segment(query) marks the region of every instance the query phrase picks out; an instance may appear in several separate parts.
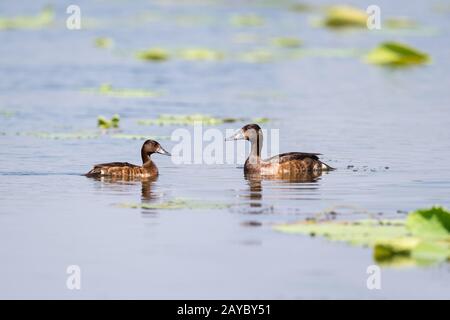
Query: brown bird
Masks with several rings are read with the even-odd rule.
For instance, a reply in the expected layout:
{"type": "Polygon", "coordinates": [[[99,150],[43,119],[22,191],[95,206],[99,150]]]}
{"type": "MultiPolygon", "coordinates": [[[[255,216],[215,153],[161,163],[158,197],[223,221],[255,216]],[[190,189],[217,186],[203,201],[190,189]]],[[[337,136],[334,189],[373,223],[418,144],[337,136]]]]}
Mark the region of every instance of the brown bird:
{"type": "Polygon", "coordinates": [[[142,166],[132,164],[125,162],[116,162],[100,164],[95,165],[93,169],[85,175],[89,177],[99,177],[104,176],[126,178],[148,178],[158,176],[158,169],[151,159],[151,154],[156,153],[171,156],[171,154],[162,148],[159,143],[153,140],[146,140],[141,149],[142,166]]]}
{"type": "Polygon", "coordinates": [[[296,152],[284,153],[265,160],[261,159],[261,152],[263,140],[263,136],[261,128],[256,124],[248,124],[238,131],[232,136],[225,140],[249,140],[251,144],[251,152],[244,165],[244,172],[247,174],[257,174],[265,176],[290,177],[302,174],[311,173],[320,175],[323,171],[327,171],[335,169],[320,161],[318,157],[320,153],[306,153],[296,152]]]}

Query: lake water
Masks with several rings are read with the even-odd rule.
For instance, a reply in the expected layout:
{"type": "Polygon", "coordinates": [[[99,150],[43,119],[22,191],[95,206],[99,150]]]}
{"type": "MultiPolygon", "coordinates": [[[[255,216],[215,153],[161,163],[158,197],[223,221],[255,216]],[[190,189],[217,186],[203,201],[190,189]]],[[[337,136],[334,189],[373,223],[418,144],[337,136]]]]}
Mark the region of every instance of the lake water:
{"type": "MultiPolygon", "coordinates": [[[[450,207],[450,45],[448,39],[450,24],[448,2],[378,1],[383,16],[407,16],[419,22],[427,32],[406,33],[381,31],[336,32],[310,26],[309,20],[317,13],[296,13],[288,10],[289,2],[187,1],[76,1],[82,11],[82,30],[68,30],[65,25],[67,1],[54,1],[55,25],[36,30],[0,30],[0,214],[0,298],[264,298],[285,299],[310,298],[450,298],[450,269],[448,264],[424,268],[382,268],[382,290],[367,290],[367,267],[373,263],[371,250],[333,243],[321,239],[275,233],[273,224],[301,220],[333,208],[342,219],[382,214],[385,218],[402,218],[408,211],[437,204],[450,207]],[[176,165],[167,157],[156,155],[152,157],[160,169],[159,179],[148,183],[92,180],[81,175],[97,162],[122,161],[140,164],[141,140],[116,139],[110,133],[89,139],[49,139],[48,134],[95,132],[97,115],[111,116],[117,112],[121,117],[121,133],[168,137],[178,126],[141,126],[137,120],[157,117],[161,114],[208,114],[219,117],[252,118],[265,117],[273,120],[261,125],[268,129],[280,129],[280,152],[296,151],[321,152],[323,160],[338,169],[311,183],[246,180],[240,165],[176,165]],[[369,50],[384,40],[402,41],[428,52],[434,61],[430,65],[398,70],[387,69],[365,64],[356,56],[331,54],[329,49],[369,50]],[[305,46],[328,54],[313,54],[297,59],[275,58],[265,63],[250,63],[237,58],[243,53],[267,48],[285,57],[289,49],[274,49],[269,39],[291,35],[301,38],[305,46]],[[226,52],[221,61],[186,61],[175,58],[158,63],[137,60],[134,52],[151,47],[162,47],[172,51],[192,47],[204,47],[226,52]],[[163,94],[153,98],[119,98],[85,92],[85,88],[97,88],[104,82],[114,87],[155,90],[163,94]],[[125,207],[119,204],[162,203],[177,199],[215,204],[210,207],[147,210],[125,207]],[[263,26],[236,27],[228,23],[233,15],[250,13],[265,17],[263,26]],[[76,264],[81,268],[82,290],[67,290],[67,266],[76,264]],[[109,50],[94,47],[96,37],[111,37],[115,46],[109,50]]],[[[36,15],[49,1],[11,1],[0,3],[0,16],[36,15]]],[[[213,126],[221,130],[241,127],[245,122],[213,126]]],[[[176,143],[167,138],[158,140],[169,152],[176,143]]],[[[363,9],[371,3],[362,0],[359,4],[363,9]]]]}

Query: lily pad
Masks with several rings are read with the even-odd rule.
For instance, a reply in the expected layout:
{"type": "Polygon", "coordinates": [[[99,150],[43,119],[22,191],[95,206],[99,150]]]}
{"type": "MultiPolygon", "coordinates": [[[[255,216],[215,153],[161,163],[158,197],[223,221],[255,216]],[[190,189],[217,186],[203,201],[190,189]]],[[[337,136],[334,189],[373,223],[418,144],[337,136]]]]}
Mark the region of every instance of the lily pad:
{"type": "Polygon", "coordinates": [[[10,118],[14,116],[16,114],[12,111],[0,109],[0,116],[6,118],[10,118]]]}
{"type": "Polygon", "coordinates": [[[391,17],[386,19],[382,24],[388,28],[395,29],[397,29],[414,28],[418,26],[417,22],[407,17],[391,17]]]}
{"type": "Polygon", "coordinates": [[[120,116],[117,114],[116,114],[109,120],[102,116],[99,116],[97,120],[97,126],[102,129],[106,129],[117,128],[119,127],[120,120],[120,116]]]}
{"type": "Polygon", "coordinates": [[[350,6],[343,5],[341,6],[330,6],[326,12],[326,15],[322,23],[327,27],[332,28],[345,28],[349,27],[366,28],[367,24],[368,14],[364,11],[358,8],[350,6]]]}
{"type": "Polygon", "coordinates": [[[270,121],[270,119],[263,117],[252,119],[239,118],[227,117],[214,117],[209,115],[201,114],[180,115],[178,114],[161,114],[155,119],[144,119],[138,120],[137,124],[144,125],[157,125],[161,126],[180,125],[194,125],[200,123],[203,125],[216,125],[226,123],[233,123],[241,121],[249,121],[257,123],[265,123],[270,121]]]}
{"type": "Polygon", "coordinates": [[[119,98],[151,98],[160,96],[162,92],[158,92],[144,89],[117,88],[114,88],[111,84],[102,84],[99,88],[91,89],[86,89],[82,91],[88,92],[119,98]]]}
{"type": "Polygon", "coordinates": [[[392,66],[404,66],[422,64],[426,63],[430,61],[429,55],[405,44],[400,43],[396,42],[385,42],[380,45],[376,48],[371,51],[366,57],[366,62],[374,64],[392,66]]]}
{"type": "Polygon", "coordinates": [[[168,51],[164,49],[160,48],[150,48],[150,49],[138,52],[137,55],[138,58],[143,60],[150,61],[159,62],[168,60],[170,57],[170,55],[168,51]]]}
{"type": "Polygon", "coordinates": [[[17,29],[39,29],[48,26],[52,24],[54,20],[54,11],[52,7],[46,6],[37,16],[22,16],[14,17],[10,18],[0,17],[0,30],[17,29]]]}
{"type": "Polygon", "coordinates": [[[215,125],[220,124],[226,122],[236,122],[238,119],[230,118],[218,118],[207,115],[199,114],[186,115],[166,114],[161,114],[158,118],[154,119],[147,119],[139,120],[137,124],[144,125],[161,125],[159,126],[168,125],[193,125],[197,123],[201,123],[204,125],[215,125]]]}
{"type": "Polygon", "coordinates": [[[209,61],[214,61],[223,59],[224,55],[221,52],[205,48],[188,48],[190,49],[185,49],[180,52],[180,56],[181,58],[186,60],[209,61]]]}
{"type": "Polygon", "coordinates": [[[264,25],[265,21],[264,18],[256,14],[245,14],[243,15],[235,15],[231,17],[231,24],[235,26],[242,27],[260,26],[264,25]]]}
{"type": "Polygon", "coordinates": [[[98,37],[100,38],[96,38],[94,42],[95,46],[99,48],[110,48],[113,46],[114,42],[111,38],[105,37],[98,37]]]}
{"type": "Polygon", "coordinates": [[[150,210],[170,210],[191,209],[189,210],[198,209],[224,209],[230,206],[229,205],[218,203],[209,202],[201,201],[197,201],[185,199],[177,199],[170,200],[165,202],[155,203],[125,203],[119,204],[119,207],[128,208],[134,208],[134,209],[138,208],[150,210]]]}
{"type": "Polygon", "coordinates": [[[159,141],[160,140],[169,140],[170,138],[170,136],[151,136],[147,135],[129,134],[113,134],[112,133],[111,138],[117,139],[134,140],[146,140],[150,139],[159,141]]]}
{"type": "Polygon", "coordinates": [[[406,220],[381,220],[337,221],[303,221],[295,223],[278,225],[273,228],[278,231],[288,233],[315,236],[322,236],[332,241],[345,242],[354,245],[372,247],[375,261],[381,264],[402,266],[406,265],[427,265],[444,261],[450,260],[450,212],[440,207],[433,207],[428,209],[414,211],[409,214],[406,220]]]}
{"type": "Polygon", "coordinates": [[[279,37],[281,38],[276,38],[272,41],[274,45],[281,47],[288,48],[297,48],[301,46],[302,45],[302,41],[300,39],[293,37],[279,37]]]}
{"type": "Polygon", "coordinates": [[[70,140],[91,139],[96,139],[102,136],[98,133],[88,132],[70,132],[66,133],[38,132],[19,132],[15,135],[22,136],[26,136],[38,138],[42,139],[57,140],[70,140]]]}
{"type": "Polygon", "coordinates": [[[258,49],[248,52],[244,53],[240,56],[240,60],[251,63],[260,63],[269,62],[273,60],[275,55],[271,52],[267,50],[262,49],[258,49]]]}

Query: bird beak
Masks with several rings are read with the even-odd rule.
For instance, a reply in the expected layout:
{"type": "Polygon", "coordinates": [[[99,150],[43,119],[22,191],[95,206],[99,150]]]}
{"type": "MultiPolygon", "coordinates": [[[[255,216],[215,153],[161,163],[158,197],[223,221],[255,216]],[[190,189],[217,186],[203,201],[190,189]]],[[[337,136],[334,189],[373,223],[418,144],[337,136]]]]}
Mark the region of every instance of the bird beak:
{"type": "Polygon", "coordinates": [[[231,136],[225,139],[225,141],[242,140],[246,139],[245,138],[244,134],[242,129],[239,130],[231,136]]]}
{"type": "Polygon", "coordinates": [[[164,155],[171,156],[171,154],[160,146],[159,147],[156,152],[157,153],[164,155]]]}

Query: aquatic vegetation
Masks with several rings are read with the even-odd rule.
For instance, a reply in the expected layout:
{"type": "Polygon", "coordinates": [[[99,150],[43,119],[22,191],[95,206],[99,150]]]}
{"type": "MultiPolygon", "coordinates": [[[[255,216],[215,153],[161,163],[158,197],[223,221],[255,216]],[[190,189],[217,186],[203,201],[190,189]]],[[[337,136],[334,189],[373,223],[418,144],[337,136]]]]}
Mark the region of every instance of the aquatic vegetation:
{"type": "MultiPolygon", "coordinates": [[[[201,123],[203,125],[216,125],[226,123],[233,123],[241,121],[245,121],[250,120],[244,118],[222,117],[221,118],[208,115],[200,114],[181,115],[175,114],[161,114],[155,119],[146,119],[138,120],[137,124],[144,125],[157,125],[161,126],[180,125],[193,125],[197,123],[201,123]]],[[[256,118],[252,120],[254,122],[263,123],[271,121],[267,118],[262,117],[260,118],[256,118]]]]}
{"type": "Polygon", "coordinates": [[[108,96],[122,98],[137,98],[156,97],[162,94],[159,92],[143,89],[116,88],[109,84],[102,84],[99,88],[91,89],[86,89],[82,91],[88,92],[95,93],[108,96]]]}
{"type": "Polygon", "coordinates": [[[161,114],[158,118],[154,119],[147,119],[139,120],[137,124],[144,125],[161,125],[159,126],[168,125],[193,125],[197,123],[201,123],[204,125],[215,125],[220,124],[226,122],[234,122],[238,119],[230,118],[218,118],[207,115],[199,114],[184,115],[168,114],[161,114]]]}
{"type": "Polygon", "coordinates": [[[39,29],[48,26],[52,24],[54,20],[54,11],[52,7],[46,6],[37,16],[20,16],[9,18],[4,17],[0,17],[0,30],[17,29],[39,29]]]}
{"type": "Polygon", "coordinates": [[[13,117],[16,114],[12,111],[2,109],[0,109],[0,117],[9,118],[13,117]]]}
{"type": "Polygon", "coordinates": [[[385,26],[388,28],[395,29],[414,28],[418,26],[417,22],[407,17],[392,17],[385,19],[383,22],[383,26],[385,26]]]}
{"type": "Polygon", "coordinates": [[[110,48],[114,45],[114,41],[110,38],[106,37],[98,37],[100,38],[96,38],[94,42],[95,46],[99,48],[110,48]]]}
{"type": "Polygon", "coordinates": [[[99,116],[97,120],[97,126],[102,129],[118,128],[119,126],[120,120],[120,116],[117,114],[116,114],[109,120],[102,116],[99,116]]]}
{"type": "Polygon", "coordinates": [[[170,136],[154,136],[135,134],[124,134],[120,133],[122,134],[110,134],[111,138],[117,139],[134,140],[146,140],[150,139],[155,140],[169,140],[170,138],[170,136]]]}
{"type": "Polygon", "coordinates": [[[170,55],[168,51],[164,49],[160,48],[150,48],[150,49],[138,52],[137,55],[138,58],[144,60],[149,61],[160,62],[168,60],[170,57],[170,55]]]}
{"type": "Polygon", "coordinates": [[[207,61],[212,61],[221,60],[224,56],[224,54],[218,51],[213,50],[205,48],[191,48],[187,49],[181,50],[179,54],[182,59],[195,61],[193,60],[202,61],[200,60],[207,61]]]}
{"type": "Polygon", "coordinates": [[[302,41],[300,39],[293,37],[281,37],[273,39],[272,43],[277,46],[287,48],[297,48],[301,46],[302,45],[302,41]]]}
{"type": "Polygon", "coordinates": [[[405,220],[372,220],[338,221],[327,220],[321,221],[313,220],[275,226],[275,230],[287,233],[315,236],[322,236],[332,241],[345,242],[353,245],[373,247],[374,260],[381,264],[394,266],[411,265],[425,265],[450,260],[450,212],[440,207],[433,207],[429,209],[418,210],[410,213],[405,220]]]}
{"type": "Polygon", "coordinates": [[[361,55],[363,51],[355,48],[304,48],[293,51],[293,55],[299,57],[318,57],[333,58],[337,58],[356,57],[361,55]]]}
{"type": "Polygon", "coordinates": [[[57,140],[73,140],[92,139],[96,139],[102,136],[98,133],[92,132],[76,132],[62,133],[40,132],[19,132],[15,135],[22,136],[26,136],[38,138],[42,139],[57,140]]]}
{"type": "Polygon", "coordinates": [[[135,209],[138,208],[150,210],[159,210],[157,209],[165,210],[194,209],[224,209],[230,206],[229,205],[218,203],[199,201],[190,200],[186,199],[181,199],[178,198],[164,202],[156,203],[123,203],[118,205],[119,207],[126,208],[131,208],[135,209]]]}
{"type": "Polygon", "coordinates": [[[426,63],[430,61],[429,55],[407,45],[401,43],[395,42],[386,42],[381,44],[376,48],[369,52],[365,59],[368,63],[391,66],[404,66],[421,64],[426,63]]]}
{"type": "Polygon", "coordinates": [[[234,15],[232,16],[230,21],[232,25],[240,27],[263,26],[265,22],[264,18],[258,15],[254,14],[246,14],[242,15],[240,14],[238,15],[234,15]]]}
{"type": "Polygon", "coordinates": [[[289,6],[289,10],[295,12],[303,13],[304,12],[310,12],[315,10],[315,7],[307,3],[304,3],[299,2],[292,4],[289,6]]]}
{"type": "Polygon", "coordinates": [[[360,9],[351,6],[343,5],[337,6],[332,6],[327,9],[325,17],[323,21],[322,20],[322,25],[331,28],[344,28],[349,27],[366,28],[368,16],[366,12],[360,9]]]}

